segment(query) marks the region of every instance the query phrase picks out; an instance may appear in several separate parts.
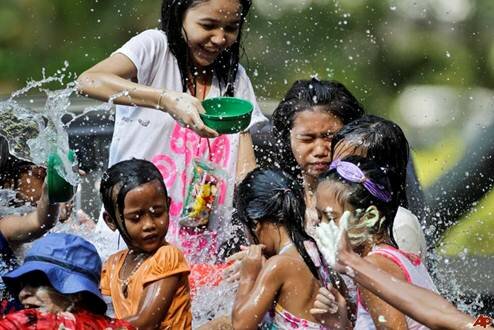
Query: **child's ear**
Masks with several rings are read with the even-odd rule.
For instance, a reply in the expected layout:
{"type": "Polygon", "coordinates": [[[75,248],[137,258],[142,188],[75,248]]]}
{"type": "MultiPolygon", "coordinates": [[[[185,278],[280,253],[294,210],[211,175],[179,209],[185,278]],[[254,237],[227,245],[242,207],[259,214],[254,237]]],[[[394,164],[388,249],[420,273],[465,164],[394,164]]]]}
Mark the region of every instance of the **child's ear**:
{"type": "Polygon", "coordinates": [[[114,222],[111,217],[108,213],[107,211],[103,211],[103,215],[102,215],[104,220],[106,224],[112,231],[116,231],[117,229],[117,228],[114,222]]]}
{"type": "Polygon", "coordinates": [[[383,219],[380,212],[375,205],[370,205],[365,211],[361,219],[366,222],[366,227],[371,228],[373,228],[378,222],[380,227],[380,225],[383,219]]]}
{"type": "Polygon", "coordinates": [[[169,211],[171,204],[172,200],[171,197],[167,196],[166,202],[167,200],[167,207],[169,211]]]}

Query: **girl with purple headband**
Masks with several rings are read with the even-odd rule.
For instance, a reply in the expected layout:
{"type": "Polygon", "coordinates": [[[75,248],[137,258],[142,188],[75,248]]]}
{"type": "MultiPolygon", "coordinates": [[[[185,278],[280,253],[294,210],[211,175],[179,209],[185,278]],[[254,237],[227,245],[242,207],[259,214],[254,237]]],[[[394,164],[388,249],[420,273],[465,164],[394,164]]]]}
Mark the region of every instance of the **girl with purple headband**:
{"type": "MultiPolygon", "coordinates": [[[[329,171],[320,176],[316,191],[317,211],[322,223],[316,230],[316,240],[323,254],[331,251],[327,248],[337,241],[337,233],[332,241],[323,226],[339,226],[346,228],[353,250],[383,271],[388,273],[395,278],[429,290],[437,291],[421,259],[416,255],[400,250],[392,238],[391,232],[393,223],[399,204],[398,198],[393,192],[385,169],[379,167],[372,161],[356,155],[342,159],[333,161],[329,167],[329,171]]],[[[426,327],[403,314],[363,287],[357,284],[357,317],[355,329],[375,329],[384,327],[388,329],[427,329],[426,327]]],[[[321,309],[329,310],[329,305],[323,301],[316,302],[315,306],[321,309]]],[[[334,256],[324,255],[328,261],[334,260],[334,256]]],[[[353,272],[349,269],[347,273],[353,272]]]]}

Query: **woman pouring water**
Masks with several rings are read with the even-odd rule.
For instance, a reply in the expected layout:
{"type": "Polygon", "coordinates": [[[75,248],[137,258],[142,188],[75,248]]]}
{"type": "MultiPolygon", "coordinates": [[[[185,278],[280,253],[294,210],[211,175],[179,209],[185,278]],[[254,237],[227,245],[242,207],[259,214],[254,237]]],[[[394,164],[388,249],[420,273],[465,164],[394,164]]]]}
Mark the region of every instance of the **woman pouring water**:
{"type": "MultiPolygon", "coordinates": [[[[227,238],[225,228],[229,228],[229,213],[232,203],[235,181],[256,166],[250,134],[246,131],[240,134],[220,135],[201,121],[199,113],[204,112],[201,101],[208,98],[223,96],[232,96],[248,100],[254,105],[250,126],[265,119],[257,104],[251,83],[239,61],[241,29],[251,5],[251,0],[187,0],[183,1],[163,0],[162,5],[160,29],[148,30],[132,38],[113,54],[85,72],[78,79],[78,90],[84,95],[106,101],[117,95],[112,101],[117,104],[114,133],[110,149],[109,165],[132,157],[150,160],[160,169],[171,197],[169,239],[182,246],[186,254],[194,254],[198,251],[206,251],[206,259],[213,254],[219,243],[227,238]],[[192,169],[196,161],[205,159],[227,175],[214,182],[216,195],[215,209],[209,216],[208,230],[199,232],[179,224],[194,175],[204,175],[192,169]],[[195,246],[185,246],[179,242],[194,242],[195,246]]],[[[98,228],[106,230],[103,223],[98,228]]]]}

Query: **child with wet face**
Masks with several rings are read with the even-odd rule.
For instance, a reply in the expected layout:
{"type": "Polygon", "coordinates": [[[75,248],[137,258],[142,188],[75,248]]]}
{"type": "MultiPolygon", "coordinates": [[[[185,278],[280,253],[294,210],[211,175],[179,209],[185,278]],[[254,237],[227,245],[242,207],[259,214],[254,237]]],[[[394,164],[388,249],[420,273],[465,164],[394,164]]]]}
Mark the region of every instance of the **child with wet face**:
{"type": "Polygon", "coordinates": [[[119,231],[129,248],[112,255],[104,264],[101,279],[101,290],[103,294],[111,297],[116,317],[127,320],[140,329],[158,328],[163,329],[190,329],[192,317],[188,281],[189,267],[181,251],[165,241],[169,220],[169,200],[162,176],[157,168],[149,161],[133,159],[117,163],[108,169],[102,179],[100,190],[105,210],[103,217],[110,229],[119,231]]]}
{"type": "MultiPolygon", "coordinates": [[[[325,256],[326,260],[335,260],[330,251],[336,252],[328,238],[327,230],[323,229],[326,223],[346,228],[353,251],[361,255],[364,259],[395,278],[432,291],[437,291],[423,263],[417,255],[400,250],[391,235],[393,223],[399,204],[399,200],[392,190],[389,179],[385,172],[374,162],[359,156],[351,156],[341,159],[334,160],[329,167],[329,171],[321,175],[318,182],[316,192],[316,207],[322,223],[316,230],[316,240],[319,247],[325,256]]],[[[405,315],[362,286],[358,284],[357,319],[354,329],[373,329],[385,327],[391,329],[426,329],[426,327],[405,315]]],[[[356,276],[351,268],[344,271],[351,277],[356,276]]],[[[318,304],[320,309],[327,309],[321,299],[318,304]]]]}

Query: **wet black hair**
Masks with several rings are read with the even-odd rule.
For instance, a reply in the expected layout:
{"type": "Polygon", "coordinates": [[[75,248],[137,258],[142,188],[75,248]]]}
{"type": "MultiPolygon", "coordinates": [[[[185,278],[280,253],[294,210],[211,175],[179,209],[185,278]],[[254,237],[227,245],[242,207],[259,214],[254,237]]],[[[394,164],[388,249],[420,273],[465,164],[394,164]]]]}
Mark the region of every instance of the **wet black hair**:
{"type": "MultiPolygon", "coordinates": [[[[187,42],[184,38],[182,33],[183,25],[183,20],[186,11],[200,3],[209,1],[207,0],[163,0],[161,8],[161,29],[166,33],[170,49],[177,60],[181,75],[182,80],[183,92],[187,92],[188,80],[188,72],[191,67],[190,58],[187,42]]],[[[212,66],[221,86],[226,88],[224,96],[234,96],[235,91],[234,88],[239,62],[241,45],[242,27],[252,3],[252,0],[238,0],[241,5],[241,17],[238,36],[234,44],[222,52],[214,62],[212,66]]]]}
{"type": "Polygon", "coordinates": [[[363,107],[347,88],[341,83],[337,81],[327,81],[314,78],[308,80],[297,80],[288,91],[283,99],[274,111],[272,118],[273,124],[273,133],[276,145],[280,149],[276,154],[277,162],[281,168],[296,178],[301,182],[301,170],[295,158],[291,149],[290,138],[290,133],[297,113],[308,110],[315,106],[325,106],[324,110],[340,119],[344,125],[364,115],[365,111],[363,107]]]}
{"type": "Polygon", "coordinates": [[[333,138],[331,148],[333,154],[339,142],[344,141],[348,143],[356,149],[363,149],[366,153],[366,158],[373,160],[380,167],[384,168],[391,184],[392,190],[393,198],[397,199],[400,205],[407,208],[408,204],[406,193],[406,182],[407,166],[409,159],[409,144],[402,130],[396,123],[374,115],[366,115],[344,126],[333,138]]]}
{"type": "Polygon", "coordinates": [[[257,223],[262,222],[269,222],[281,225],[285,227],[291,239],[308,267],[314,276],[319,280],[319,274],[317,268],[310,257],[304,245],[304,241],[313,241],[304,230],[304,223],[305,207],[303,189],[297,182],[286,173],[278,169],[261,169],[257,168],[248,174],[238,186],[237,195],[237,213],[241,222],[248,228],[254,238],[256,238],[254,231],[257,223]]]}
{"type": "MultiPolygon", "coordinates": [[[[392,230],[393,224],[399,205],[396,199],[392,198],[387,202],[377,198],[368,191],[362,183],[349,181],[341,176],[335,168],[322,174],[318,178],[318,184],[329,180],[343,184],[347,191],[341,195],[341,202],[350,204],[356,210],[365,210],[373,204],[385,218],[382,224],[369,229],[369,234],[380,234],[387,233],[391,239],[392,243],[397,247],[392,230]]],[[[383,187],[385,191],[392,192],[392,187],[385,169],[381,168],[377,163],[367,158],[359,156],[348,156],[341,160],[357,165],[364,174],[366,178],[383,187]]]]}
{"type": "Polygon", "coordinates": [[[157,181],[164,191],[166,199],[168,200],[167,190],[162,175],[153,163],[148,160],[134,159],[122,161],[117,163],[112,166],[103,174],[100,186],[100,194],[105,209],[125,240],[131,241],[123,220],[121,226],[117,218],[116,209],[122,217],[123,215],[125,198],[128,192],[139,186],[153,181],[157,181]]]}

